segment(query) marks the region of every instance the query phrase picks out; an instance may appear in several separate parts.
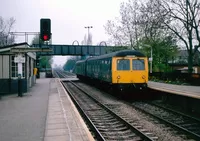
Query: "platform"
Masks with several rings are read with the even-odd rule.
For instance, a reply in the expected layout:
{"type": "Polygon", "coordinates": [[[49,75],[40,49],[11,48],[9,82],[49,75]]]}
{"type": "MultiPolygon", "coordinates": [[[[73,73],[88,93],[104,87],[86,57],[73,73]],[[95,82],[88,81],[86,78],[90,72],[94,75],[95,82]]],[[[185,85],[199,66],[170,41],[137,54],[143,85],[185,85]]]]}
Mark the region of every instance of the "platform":
{"type": "Polygon", "coordinates": [[[94,141],[94,140],[91,134],[76,108],[68,95],[64,89],[59,79],[55,78],[41,78],[36,80],[36,84],[32,87],[28,93],[24,93],[24,97],[18,97],[17,95],[3,96],[0,102],[0,140],[3,141],[65,141],[94,141]]]}
{"type": "Polygon", "coordinates": [[[49,103],[46,124],[46,128],[44,141],[64,141],[68,140],[73,141],[92,141],[94,140],[92,136],[84,122],[78,112],[75,106],[66,92],[59,79],[52,79],[51,84],[50,82],[51,87],[49,95],[49,103]]]}
{"type": "Polygon", "coordinates": [[[148,83],[148,87],[152,89],[161,91],[170,93],[184,96],[193,98],[198,99],[200,99],[200,86],[194,86],[178,85],[163,83],[162,83],[150,81],[148,83]]]}

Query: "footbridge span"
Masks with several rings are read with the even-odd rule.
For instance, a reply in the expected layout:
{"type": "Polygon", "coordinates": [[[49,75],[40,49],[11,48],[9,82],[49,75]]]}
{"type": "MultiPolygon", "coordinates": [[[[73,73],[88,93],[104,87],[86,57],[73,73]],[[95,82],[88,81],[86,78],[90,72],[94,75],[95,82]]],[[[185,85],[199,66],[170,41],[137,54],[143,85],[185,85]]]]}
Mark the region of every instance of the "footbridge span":
{"type": "Polygon", "coordinates": [[[116,50],[127,49],[127,47],[125,47],[119,46],[121,47],[115,46],[103,46],[85,45],[54,45],[56,44],[49,45],[45,45],[33,44],[31,47],[46,49],[50,49],[53,51],[47,52],[37,52],[37,55],[40,56],[57,55],[62,55],[62,56],[66,55],[79,56],[77,55],[83,56],[87,55],[90,56],[97,56],[105,54],[114,51],[112,50],[116,50]]]}

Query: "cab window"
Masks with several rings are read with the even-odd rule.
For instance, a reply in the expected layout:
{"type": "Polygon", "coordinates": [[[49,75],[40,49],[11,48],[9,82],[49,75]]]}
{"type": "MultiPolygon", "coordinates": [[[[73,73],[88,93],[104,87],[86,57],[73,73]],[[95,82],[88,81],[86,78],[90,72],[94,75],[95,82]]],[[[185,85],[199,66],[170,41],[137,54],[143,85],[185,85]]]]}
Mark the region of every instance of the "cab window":
{"type": "Polygon", "coordinates": [[[145,70],[145,66],[144,61],[143,59],[139,59],[135,60],[132,60],[132,69],[135,70],[145,70]]]}
{"type": "Polygon", "coordinates": [[[117,60],[117,70],[130,70],[130,60],[126,59],[121,59],[117,60]]]}

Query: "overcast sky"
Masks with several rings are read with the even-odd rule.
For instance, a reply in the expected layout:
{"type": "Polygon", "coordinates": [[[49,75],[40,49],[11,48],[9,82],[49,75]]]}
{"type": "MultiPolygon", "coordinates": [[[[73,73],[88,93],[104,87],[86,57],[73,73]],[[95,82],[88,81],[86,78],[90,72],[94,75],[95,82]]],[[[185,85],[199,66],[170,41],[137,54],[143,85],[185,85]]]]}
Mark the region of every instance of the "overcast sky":
{"type": "MultiPolygon", "coordinates": [[[[94,26],[90,31],[93,37],[93,44],[95,45],[100,42],[108,40],[108,35],[106,35],[103,26],[106,24],[107,20],[112,20],[119,15],[120,3],[127,0],[0,0],[0,16],[6,19],[12,17],[14,17],[16,20],[13,31],[20,32],[39,32],[40,28],[40,18],[51,18],[52,44],[71,44],[75,40],[79,41],[80,45],[83,39],[85,34],[87,34],[87,29],[83,28],[86,26],[94,26]]],[[[17,42],[25,42],[25,37],[21,36],[16,39],[17,42]]],[[[54,62],[57,62],[58,64],[62,64],[65,62],[65,58],[60,61],[55,58],[54,62]]],[[[29,36],[29,43],[30,43],[33,36],[29,36]]]]}

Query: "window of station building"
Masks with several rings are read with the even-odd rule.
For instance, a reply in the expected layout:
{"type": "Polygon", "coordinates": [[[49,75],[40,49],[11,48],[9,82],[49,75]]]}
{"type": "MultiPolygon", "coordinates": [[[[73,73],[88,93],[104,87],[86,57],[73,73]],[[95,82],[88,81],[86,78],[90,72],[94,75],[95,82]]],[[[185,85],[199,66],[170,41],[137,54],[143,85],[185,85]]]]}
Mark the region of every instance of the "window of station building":
{"type": "Polygon", "coordinates": [[[118,59],[117,62],[117,70],[130,70],[130,60],[126,59],[118,59]]]}
{"type": "MultiPolygon", "coordinates": [[[[11,77],[14,78],[18,78],[18,64],[14,62],[14,60],[15,56],[11,56],[11,77]]],[[[22,63],[22,78],[25,78],[25,63],[22,63]]]]}
{"type": "Polygon", "coordinates": [[[135,60],[132,60],[132,69],[135,70],[145,70],[145,66],[144,61],[143,59],[139,59],[135,60]]]}

